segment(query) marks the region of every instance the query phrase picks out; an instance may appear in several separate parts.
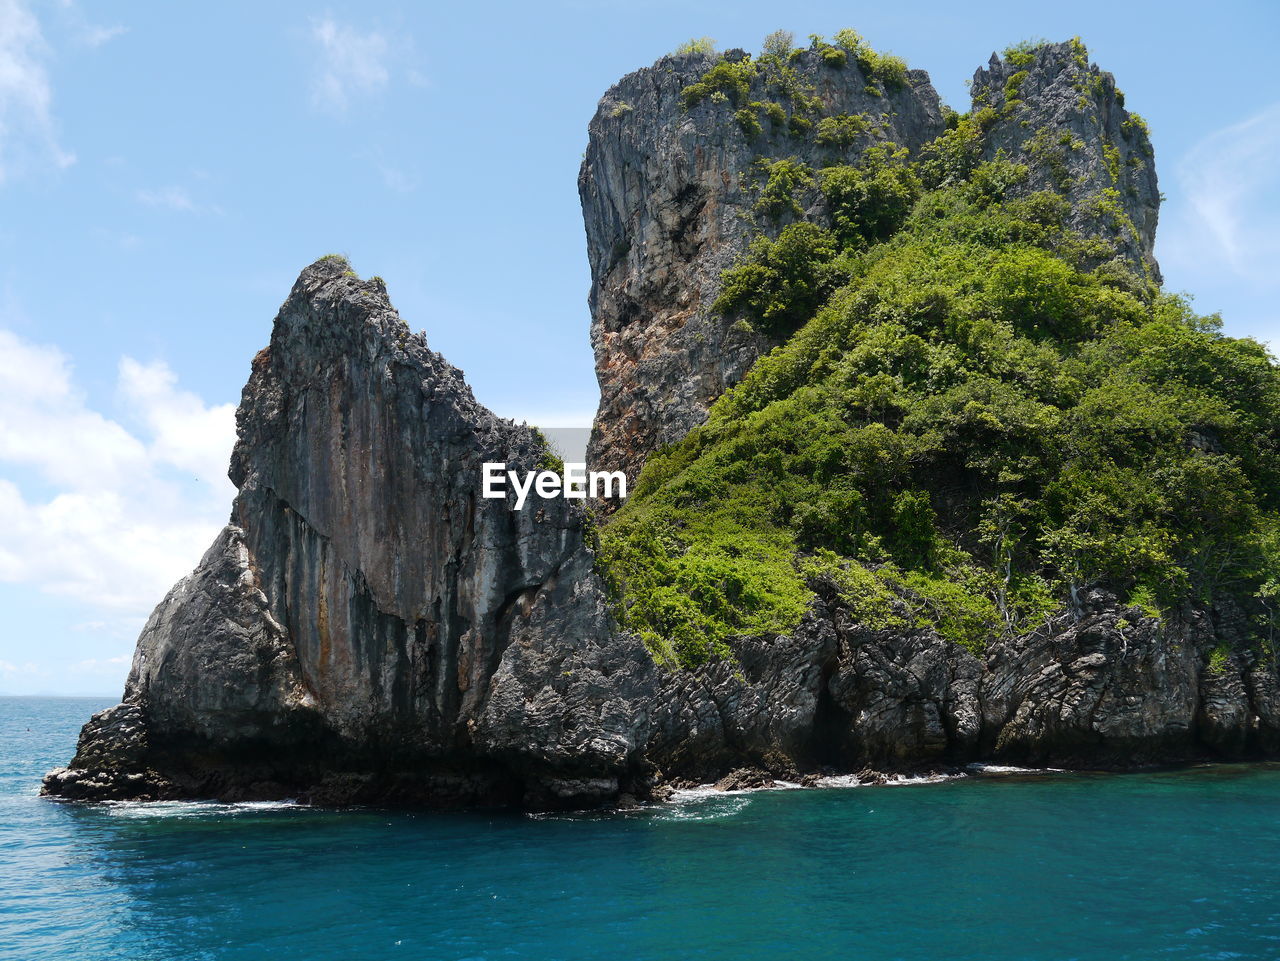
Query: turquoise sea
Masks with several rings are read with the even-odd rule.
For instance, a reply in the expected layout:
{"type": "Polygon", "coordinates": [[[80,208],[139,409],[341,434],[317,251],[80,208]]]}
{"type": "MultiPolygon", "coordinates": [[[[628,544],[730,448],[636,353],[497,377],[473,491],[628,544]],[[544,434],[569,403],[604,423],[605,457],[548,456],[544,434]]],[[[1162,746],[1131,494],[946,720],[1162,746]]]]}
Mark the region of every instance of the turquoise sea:
{"type": "Polygon", "coordinates": [[[278,805],[159,804],[82,807],[40,800],[35,794],[43,771],[70,758],[80,723],[107,701],[0,697],[0,959],[44,959],[309,959],[593,959],[983,959],[1280,959],[1280,766],[1234,766],[1145,775],[968,778],[924,785],[692,796],[667,807],[622,815],[532,817],[513,814],[430,815],[372,810],[328,811],[278,805]]]}

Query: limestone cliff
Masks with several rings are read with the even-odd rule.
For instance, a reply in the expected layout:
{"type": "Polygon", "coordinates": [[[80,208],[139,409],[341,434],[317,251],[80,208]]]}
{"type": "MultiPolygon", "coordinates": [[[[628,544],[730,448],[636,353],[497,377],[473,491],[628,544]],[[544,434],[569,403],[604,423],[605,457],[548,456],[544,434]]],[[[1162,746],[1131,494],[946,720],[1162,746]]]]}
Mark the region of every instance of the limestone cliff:
{"type": "MultiPolygon", "coordinates": [[[[360,281],[340,258],[325,258],[304,270],[276,318],[268,347],[255,358],[239,409],[231,475],[238,489],[230,521],[194,571],[161,601],[141,634],[123,702],[86,723],[71,766],[49,773],[45,793],[69,798],[292,797],[323,803],[590,805],[650,794],[663,777],[711,778],[748,764],[780,774],[962,764],[979,761],[1115,767],[1280,753],[1280,690],[1274,646],[1239,606],[1185,604],[1160,619],[1097,588],[1032,630],[1001,638],[979,656],[927,628],[879,629],[858,621],[833,583],[815,582],[816,597],[794,631],[732,639],[732,656],[690,670],[658,665],[640,641],[617,627],[606,582],[597,571],[590,518],[570,501],[540,498],[524,507],[480,497],[480,464],[491,460],[530,470],[547,455],[539,436],[482,408],[457,372],[399,319],[380,280],[360,281]]],[[[814,167],[889,140],[916,153],[950,126],[925,73],[913,71],[891,84],[857,61],[816,48],[792,56],[788,73],[753,73],[732,96],[693,98],[684,91],[744,54],[670,56],[623,79],[600,101],[580,179],[592,276],[592,337],[603,396],[590,452],[596,464],[636,471],[649,453],[703,421],[709,403],[747,371],[771,341],[710,311],[722,271],[738,259],[753,232],[828,216],[817,193],[801,195],[799,209],[766,224],[755,217],[761,159],[795,158],[814,167]]],[[[1032,170],[1027,189],[1052,188],[1071,201],[1075,228],[1100,240],[1099,262],[1115,255],[1157,274],[1151,252],[1159,200],[1149,142],[1113,86],[1072,44],[1047,45],[979,71],[974,86],[979,156],[1016,155],[1032,170]]]]}
{"type": "MultiPolygon", "coordinates": [[[[879,81],[852,57],[834,65],[818,48],[793,54],[785,86],[767,69],[753,74],[746,94],[705,98],[690,107],[681,93],[708,74],[720,59],[705,54],[673,55],[623,78],[599,101],[579,179],[591,270],[591,332],[601,396],[588,457],[595,463],[636,475],[650,452],[681,437],[705,419],[709,403],[739,379],[772,341],[710,309],[720,289],[720,274],[741,256],[753,231],[779,226],[756,216],[764,162],[790,157],[814,169],[859,159],[867,147],[889,141],[916,154],[948,127],[943,108],[924,70],[910,70],[900,85],[879,81]],[[739,119],[741,107],[764,118],[757,129],[739,119]]],[[[1160,278],[1152,251],[1160,200],[1151,145],[1142,118],[1126,111],[1112,75],[1090,64],[1079,42],[1046,44],[1011,60],[996,56],[972,78],[972,115],[982,128],[978,153],[989,160],[999,153],[1027,163],[1032,173],[1025,190],[1053,189],[1071,202],[1075,228],[1112,242],[1120,253],[1160,278]]],[[[817,190],[802,196],[802,218],[824,224],[829,215],[817,190]]]]}
{"type": "MultiPolygon", "coordinates": [[[[915,150],[945,129],[941,105],[926,73],[913,69],[900,86],[880,86],[852,59],[834,68],[814,49],[793,56],[783,77],[759,71],[738,98],[712,95],[689,107],[681,92],[707,74],[719,59],[705,54],[673,55],[626,76],[606,93],[589,125],[589,140],[579,177],[591,270],[591,336],[602,395],[588,456],[594,465],[637,474],[648,452],[679,439],[703,420],[709,403],[740,378],[771,342],[708,309],[719,290],[719,275],[742,254],[753,227],[752,208],[758,196],[762,161],[793,157],[814,167],[837,159],[858,157],[867,146],[887,140],[915,150]],[[819,137],[818,116],[870,118],[833,144],[819,137]],[[743,108],[763,118],[745,128],[736,115],[743,108]]],[[[738,50],[725,55],[729,61],[746,56],[738,50]]]]}
{"type": "Polygon", "coordinates": [[[482,461],[505,461],[514,469],[534,467],[547,452],[532,430],[501,420],[476,403],[459,373],[412,334],[390,305],[380,280],[361,282],[340,258],[327,258],[304,270],[276,319],[270,346],[257,356],[239,408],[231,476],[239,489],[231,521],[199,565],[155,610],[140,638],[122,707],[89,725],[71,772],[52,777],[48,789],[70,796],[264,795],[301,792],[329,800],[400,797],[426,801],[555,803],[556,798],[612,796],[633,770],[646,736],[642,719],[621,708],[655,673],[641,647],[613,634],[602,591],[584,543],[584,513],[569,500],[546,500],[521,511],[478,494],[482,461]],[[127,759],[103,774],[102,748],[117,738],[120,718],[130,718],[127,759]]]}

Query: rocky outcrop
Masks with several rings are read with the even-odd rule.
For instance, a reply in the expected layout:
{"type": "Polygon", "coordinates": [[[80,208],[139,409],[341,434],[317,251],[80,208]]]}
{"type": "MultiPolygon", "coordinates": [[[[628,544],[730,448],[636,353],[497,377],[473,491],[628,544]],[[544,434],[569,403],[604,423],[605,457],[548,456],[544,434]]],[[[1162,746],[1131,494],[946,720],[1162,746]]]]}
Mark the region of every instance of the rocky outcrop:
{"type": "Polygon", "coordinates": [[[495,417],[475,402],[460,375],[403,325],[378,281],[360,282],[341,261],[325,260],[305,269],[276,319],[270,346],[256,357],[241,405],[231,475],[239,487],[232,518],[196,568],[162,600],[141,634],[123,703],[89,720],[70,766],[47,775],[45,793],[75,799],[300,797],[317,803],[518,804],[540,808],[573,807],[651,796],[661,776],[712,780],[743,767],[790,780],[820,769],[905,769],[995,759],[1014,763],[1118,767],[1197,758],[1257,756],[1280,751],[1280,687],[1273,645],[1253,635],[1249,616],[1236,609],[1188,610],[1157,619],[1098,590],[1033,633],[998,641],[982,658],[928,630],[873,630],[858,621],[827,584],[794,633],[734,640],[733,658],[691,670],[660,668],[637,640],[616,628],[591,549],[586,514],[569,500],[541,499],[525,508],[478,497],[481,462],[531,469],[547,455],[535,432],[495,417]]]}
{"type": "MultiPolygon", "coordinates": [[[[1152,616],[1096,589],[1035,630],[974,653],[928,630],[873,629],[857,620],[832,584],[813,584],[818,595],[793,633],[734,639],[731,659],[684,671],[662,666],[612,619],[605,583],[596,572],[589,515],[572,501],[534,498],[525,507],[480,497],[481,464],[496,461],[529,471],[548,456],[535,431],[498,418],[475,402],[461,375],[399,319],[380,280],[360,281],[341,258],[325,258],[304,270],[276,318],[269,346],[255,358],[237,417],[232,518],[196,568],[159,604],[141,634],[123,702],[88,721],[70,765],[47,775],[44,792],[69,799],[298,797],[318,803],[517,804],[545,809],[660,797],[662,777],[714,780],[733,790],[823,770],[903,769],[991,760],[1020,764],[1115,767],[1280,754],[1280,683],[1274,639],[1258,636],[1254,614],[1225,603],[1152,616]]],[[[927,76],[914,70],[900,88],[879,87],[853,60],[835,66],[816,49],[792,58],[795,74],[832,115],[876,114],[877,122],[836,148],[786,118],[751,135],[727,97],[681,105],[680,92],[714,67],[708,56],[669,57],[620,81],[600,103],[580,179],[592,272],[592,336],[603,395],[591,452],[596,465],[635,471],[654,446],[677,439],[704,417],[708,403],[744,373],[769,342],[711,313],[720,272],[740,254],[749,235],[756,158],[796,157],[814,166],[889,139],[916,151],[946,126],[927,76]]],[[[1039,48],[1023,66],[997,59],[975,79],[975,101],[989,108],[983,150],[1025,158],[1033,173],[1026,189],[1059,189],[1073,204],[1076,227],[1150,271],[1158,196],[1146,136],[1123,110],[1113,82],[1064,44],[1039,48]],[[1064,151],[1062,171],[1044,161],[1044,129],[1064,151]]],[[[759,75],[744,98],[751,104],[779,96],[759,75]]],[[[797,216],[822,218],[816,199],[797,216]]]]}
{"type": "MultiPolygon", "coordinates": [[[[510,502],[480,498],[481,463],[498,460],[517,470],[535,468],[547,453],[534,431],[496,417],[476,403],[460,375],[399,320],[380,281],[361,282],[340,258],[327,258],[305,269],[276,318],[270,346],[255,358],[238,414],[231,476],[239,489],[229,524],[201,562],[159,605],[140,637],[123,704],[90,722],[71,770],[51,774],[45,790],[73,796],[92,795],[90,769],[116,769],[145,783],[146,796],[302,794],[336,802],[368,798],[452,802],[581,803],[613,794],[635,773],[648,732],[630,709],[655,676],[653,663],[636,641],[615,632],[584,536],[585,512],[566,499],[544,500],[517,512],[510,502]],[[124,741],[119,719],[129,718],[130,737],[124,741]]],[[[104,796],[122,791],[112,778],[104,796]]]]}
{"type": "MultiPolygon", "coordinates": [[[[775,230],[793,217],[772,221],[756,216],[763,162],[789,157],[815,169],[835,163],[858,163],[867,147],[889,140],[915,155],[948,128],[943,108],[926,72],[912,69],[901,87],[877,81],[852,58],[834,67],[817,48],[796,53],[789,62],[797,84],[815,96],[813,115],[803,115],[800,127],[764,119],[758,132],[738,120],[741,105],[783,101],[790,116],[798,112],[794,101],[779,93],[767,70],[755,74],[744,97],[709,96],[687,107],[680,95],[720,63],[740,61],[744,53],[673,55],[625,77],[604,95],[589,126],[589,141],[579,177],[591,270],[591,333],[601,397],[589,450],[592,463],[637,475],[649,452],[679,439],[705,420],[710,402],[739,380],[772,342],[759,332],[712,311],[723,271],[737,262],[754,233],[775,230]],[[862,118],[837,144],[821,136],[818,118],[862,118]]],[[[1053,190],[1070,204],[1069,226],[1104,243],[1092,256],[1099,263],[1117,256],[1158,282],[1160,270],[1152,254],[1160,199],[1150,139],[1142,118],[1128,112],[1112,75],[1091,64],[1078,40],[1042,46],[1009,60],[996,56],[972,78],[972,114],[982,122],[980,157],[1002,156],[1027,164],[1030,175],[1022,191],[1053,190]]],[[[803,198],[802,218],[823,224],[829,220],[820,192],[810,189],[803,198]]]]}
{"type": "MultiPolygon", "coordinates": [[[[763,336],[709,310],[719,290],[719,275],[741,255],[753,230],[752,208],[758,196],[760,161],[792,157],[813,166],[858,160],[867,146],[887,140],[914,150],[940,134],[945,126],[938,97],[924,71],[910,71],[906,85],[882,88],[851,58],[839,67],[828,64],[817,50],[805,50],[788,61],[798,84],[812,91],[823,115],[868,117],[865,128],[839,146],[818,143],[817,125],[762,73],[752,77],[748,93],[737,101],[712,95],[686,109],[680,93],[705,75],[721,58],[704,54],[672,55],[623,78],[606,93],[590,123],[588,145],[579,177],[591,271],[591,337],[602,396],[587,456],[594,466],[624,470],[634,479],[648,452],[679,439],[704,420],[710,402],[738,380],[771,343],[763,336]],[[737,109],[751,103],[772,104],[787,117],[802,113],[796,124],[764,118],[757,133],[736,120],[737,109]]],[[[738,50],[724,55],[732,61],[747,56],[738,50]]]]}
{"type": "Polygon", "coordinates": [[[818,583],[820,596],[794,635],[738,641],[734,651],[737,661],[669,675],[655,717],[649,755],[667,773],[709,781],[745,764],[784,778],[820,768],[853,773],[868,764],[881,770],[945,767],[986,760],[1019,765],[1121,769],[1199,760],[1274,756],[1280,748],[1280,680],[1275,648],[1255,636],[1241,611],[1190,608],[1156,617],[1101,590],[1088,591],[1076,612],[1064,612],[1033,632],[998,640],[979,656],[929,630],[871,630],[853,618],[840,600],[818,583]]]}
{"type": "Polygon", "coordinates": [[[1050,190],[1063,195],[1070,205],[1069,226],[1085,235],[1104,240],[1131,265],[1158,283],[1161,275],[1153,252],[1160,200],[1152,147],[1144,120],[1126,110],[1124,98],[1111,74],[1090,63],[1084,46],[1075,40],[1042,45],[1013,58],[993,55],[987,68],[976,71],[971,86],[975,113],[989,107],[997,118],[984,137],[984,159],[1001,155],[1026,165],[1031,175],[1022,190],[1050,190]]]}
{"type": "Polygon", "coordinates": [[[988,654],[989,676],[982,690],[993,756],[1013,763],[1124,767],[1209,757],[1265,756],[1276,751],[1277,703],[1265,693],[1274,690],[1277,674],[1275,651],[1254,635],[1246,619],[1229,603],[1212,610],[1188,608],[1159,619],[1137,608],[1123,608],[1111,594],[1096,589],[1083,599],[1081,611],[1060,616],[1032,635],[998,642],[988,654]]]}

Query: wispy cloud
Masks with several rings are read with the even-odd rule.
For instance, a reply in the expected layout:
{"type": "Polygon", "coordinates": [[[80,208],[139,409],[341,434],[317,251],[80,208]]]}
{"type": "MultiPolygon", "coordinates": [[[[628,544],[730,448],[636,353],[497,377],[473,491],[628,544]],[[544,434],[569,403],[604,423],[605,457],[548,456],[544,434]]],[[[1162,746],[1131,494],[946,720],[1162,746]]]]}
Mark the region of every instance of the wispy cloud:
{"type": "Polygon", "coordinates": [[[395,160],[389,160],[382,149],[375,148],[368,151],[363,155],[372,165],[376,171],[380,180],[387,189],[399,193],[410,193],[417,189],[418,183],[418,178],[400,162],[395,160]]]}
{"type": "Polygon", "coordinates": [[[93,233],[100,241],[119,250],[130,251],[138,249],[142,243],[142,239],[137,235],[128,232],[99,227],[94,229],[93,233]]]}
{"type": "Polygon", "coordinates": [[[1167,251],[1173,262],[1198,269],[1229,270],[1238,277],[1266,285],[1280,285],[1280,275],[1275,266],[1280,253],[1280,163],[1280,102],[1249,118],[1211,134],[1188,151],[1174,171],[1184,199],[1172,212],[1167,231],[1167,251]]]}
{"type": "Polygon", "coordinates": [[[377,94],[388,86],[391,78],[390,63],[392,56],[392,45],[386,35],[375,30],[364,32],[327,16],[312,21],[311,37],[317,48],[317,65],[313,91],[313,102],[318,108],[343,113],[355,98],[377,94]]]}
{"type": "Polygon", "coordinates": [[[98,48],[115,38],[127,32],[127,28],[121,25],[102,25],[91,22],[75,0],[57,0],[63,22],[68,29],[73,42],[83,47],[98,48]]]}
{"type": "Polygon", "coordinates": [[[111,658],[90,658],[79,661],[71,665],[69,670],[72,674],[96,676],[109,678],[115,680],[132,659],[124,655],[119,655],[111,658]]]}
{"type": "Polygon", "coordinates": [[[92,48],[96,48],[127,32],[127,28],[118,25],[110,26],[103,26],[86,24],[80,36],[80,40],[83,44],[92,48]]]}
{"type": "Polygon", "coordinates": [[[135,428],[93,408],[77,385],[69,359],[58,348],[31,342],[0,328],[0,465],[19,468],[21,481],[0,478],[0,580],[78,600],[95,616],[118,624],[123,618],[138,623],[179,577],[190,571],[225,519],[234,489],[224,475],[234,437],[234,405],[210,405],[179,387],[175,374],[161,362],[145,364],[125,356],[119,363],[117,388],[120,408],[135,428]]]}
{"type": "Polygon", "coordinates": [[[381,180],[388,189],[401,193],[409,193],[416,189],[416,181],[402,170],[381,162],[375,162],[381,180]]]}
{"type": "Polygon", "coordinates": [[[167,186],[153,189],[140,189],[135,192],[135,198],[141,203],[147,206],[168,210],[173,212],[198,214],[202,213],[221,214],[222,210],[218,206],[210,204],[200,204],[193,200],[187,189],[180,186],[167,186]]]}
{"type": "Polygon", "coordinates": [[[52,166],[60,170],[73,164],[76,158],[59,145],[52,109],[53,94],[46,63],[49,53],[39,22],[23,0],[0,0],[0,183],[31,168],[52,166]]]}
{"type": "Polygon", "coordinates": [[[0,660],[0,677],[8,678],[11,675],[36,675],[44,673],[37,664],[30,662],[19,665],[4,660],[0,660]]]}

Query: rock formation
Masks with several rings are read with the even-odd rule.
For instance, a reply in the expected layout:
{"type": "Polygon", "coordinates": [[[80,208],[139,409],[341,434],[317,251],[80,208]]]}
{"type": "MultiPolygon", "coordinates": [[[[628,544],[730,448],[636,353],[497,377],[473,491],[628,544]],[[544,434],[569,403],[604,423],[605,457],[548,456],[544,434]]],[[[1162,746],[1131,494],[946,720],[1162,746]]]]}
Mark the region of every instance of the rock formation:
{"type": "MultiPolygon", "coordinates": [[[[588,455],[593,466],[624,470],[634,478],[648,452],[680,438],[705,419],[708,404],[739,379],[771,344],[766,338],[708,310],[719,290],[719,275],[743,253],[752,228],[751,213],[758,191],[759,161],[793,157],[812,166],[842,158],[856,159],[867,146],[887,140],[915,150],[941,133],[945,126],[940,101],[924,71],[912,70],[900,88],[879,89],[855,61],[837,69],[825,63],[817,51],[805,50],[789,61],[799,83],[811,87],[826,114],[873,118],[845,144],[819,144],[816,125],[800,129],[766,117],[757,133],[750,135],[734,117],[739,105],[725,97],[710,97],[686,110],[680,92],[709,70],[717,59],[705,54],[672,55],[624,77],[606,93],[590,123],[588,146],[579,177],[591,270],[591,337],[602,396],[588,455]]],[[[794,103],[759,74],[739,102],[771,105],[799,113],[794,103]]]]}
{"type": "MultiPolygon", "coordinates": [[[[772,342],[712,311],[722,272],[742,255],[756,224],[761,162],[791,157],[815,169],[835,162],[856,162],[867,147],[888,141],[915,153],[947,129],[942,107],[925,71],[911,70],[901,87],[876,82],[854,58],[835,68],[816,50],[803,50],[789,61],[799,83],[812,89],[825,116],[867,118],[848,139],[823,143],[816,125],[801,129],[766,119],[754,136],[737,121],[734,100],[709,97],[686,110],[680,92],[708,72],[714,59],[706,54],[673,55],[626,76],[605,94],[590,124],[590,139],[579,177],[591,270],[592,341],[601,396],[588,456],[594,464],[637,474],[647,455],[703,422],[710,402],[739,380],[772,342]]],[[[1077,41],[1039,46],[1022,66],[993,54],[988,68],[977,70],[971,85],[974,116],[986,111],[981,153],[987,160],[1000,153],[1028,164],[1032,174],[1025,190],[1053,189],[1070,201],[1074,228],[1115,241],[1125,255],[1160,279],[1153,248],[1160,199],[1152,149],[1143,120],[1127,112],[1112,75],[1089,63],[1077,41]]],[[[758,104],[780,96],[760,73],[739,102],[758,104]]],[[[826,215],[819,192],[804,197],[804,218],[820,222],[826,215]]]]}
{"type": "Polygon", "coordinates": [[[987,160],[1001,153],[1028,166],[1030,174],[1025,190],[1051,189],[1062,194],[1072,205],[1071,226],[1083,233],[1112,241],[1125,257],[1159,281],[1160,275],[1153,251],[1160,201],[1153,151],[1144,120],[1127,111],[1113,75],[1090,63],[1080,41],[1041,45],[1015,62],[993,55],[987,68],[976,71],[971,84],[974,111],[989,107],[998,118],[985,135],[984,156],[987,160]]]}
{"type": "Polygon", "coordinates": [[[475,402],[461,375],[409,330],[389,304],[381,281],[360,282],[340,258],[326,258],[304,270],[276,319],[270,346],[257,356],[239,408],[231,477],[239,489],[231,520],[193,574],[179,583],[156,609],[141,635],[122,705],[89,723],[71,771],[51,776],[49,790],[69,796],[253,796],[299,792],[330,801],[399,798],[463,803],[585,801],[618,793],[618,778],[630,776],[646,737],[642,719],[625,710],[656,672],[642,647],[612,633],[604,597],[584,543],[584,512],[570,500],[541,500],[524,510],[479,496],[481,463],[492,460],[529,470],[547,454],[532,430],[498,419],[475,402]]]}
{"type": "MultiPolygon", "coordinates": [[[[231,475],[238,489],[231,520],[193,573],[173,588],[143,629],[122,704],[89,720],[70,766],[47,775],[45,793],[71,798],[299,797],[321,803],[508,804],[550,807],[611,803],[622,793],[646,797],[661,775],[713,779],[748,765],[786,777],[805,771],[975,762],[1116,766],[1280,752],[1280,688],[1273,651],[1239,610],[1186,607],[1159,620],[1097,589],[1031,633],[998,641],[981,658],[928,630],[870,630],[824,587],[792,634],[735,639],[732,659],[689,670],[659,667],[637,639],[617,629],[595,560],[588,514],[568,500],[536,500],[517,512],[512,501],[480,499],[480,464],[492,460],[529,470],[548,455],[536,432],[496,417],[476,403],[461,376],[398,318],[380,280],[360,281],[340,258],[325,258],[304,270],[276,318],[269,346],[257,356],[239,408],[231,475]]],[[[621,80],[600,101],[580,179],[592,273],[592,332],[603,397],[591,448],[594,465],[636,471],[648,453],[700,423],[710,402],[744,373],[770,342],[711,313],[720,273],[740,255],[749,237],[755,160],[793,156],[817,165],[834,149],[853,154],[886,139],[916,151],[947,127],[927,75],[913,70],[900,87],[883,89],[854,61],[837,69],[817,51],[802,52],[792,65],[831,114],[877,116],[876,123],[836,149],[800,125],[770,120],[752,137],[728,97],[682,106],[681,92],[719,62],[705,55],[670,56],[621,80]]],[[[1122,256],[1150,268],[1159,196],[1146,132],[1123,111],[1114,82],[1063,44],[1041,47],[1024,66],[996,59],[974,79],[975,108],[992,107],[981,150],[1027,158],[1035,186],[1061,190],[1073,203],[1078,227],[1111,238],[1122,256]]],[[[743,101],[761,105],[773,95],[757,77],[743,101]]]]}

